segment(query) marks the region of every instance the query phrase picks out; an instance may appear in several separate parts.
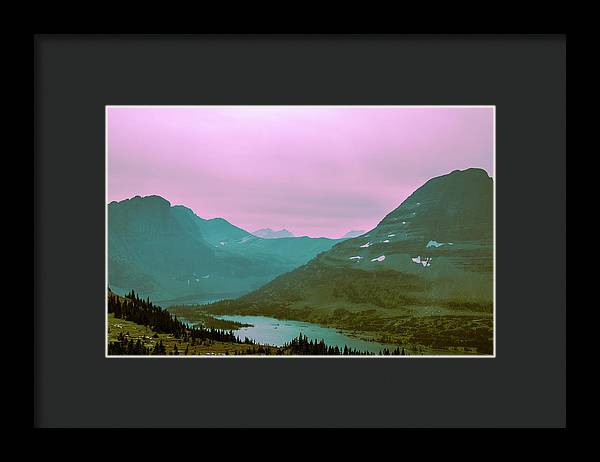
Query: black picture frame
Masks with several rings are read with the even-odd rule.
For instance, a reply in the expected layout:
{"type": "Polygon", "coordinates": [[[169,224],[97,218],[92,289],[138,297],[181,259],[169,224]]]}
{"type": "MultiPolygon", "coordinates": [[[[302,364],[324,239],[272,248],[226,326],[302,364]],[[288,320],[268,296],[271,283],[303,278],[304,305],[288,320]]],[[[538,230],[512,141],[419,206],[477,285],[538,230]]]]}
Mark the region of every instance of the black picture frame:
{"type": "Polygon", "coordinates": [[[35,264],[34,427],[565,427],[566,418],[566,36],[562,34],[539,35],[272,35],[41,35],[34,35],[35,127],[34,242],[35,264]],[[496,292],[496,359],[481,361],[453,361],[440,359],[402,361],[336,360],[324,359],[215,361],[112,361],[105,358],[104,329],[104,236],[105,228],[104,107],[117,104],[299,104],[496,105],[496,292]],[[176,405],[180,396],[186,407],[176,405]]]}

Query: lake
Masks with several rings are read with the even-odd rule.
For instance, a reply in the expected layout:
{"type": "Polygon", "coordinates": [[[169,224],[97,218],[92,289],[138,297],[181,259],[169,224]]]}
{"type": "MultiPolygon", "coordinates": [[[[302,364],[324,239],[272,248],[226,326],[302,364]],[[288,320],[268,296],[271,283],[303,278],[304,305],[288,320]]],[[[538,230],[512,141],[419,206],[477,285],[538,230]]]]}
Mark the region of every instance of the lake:
{"type": "Polygon", "coordinates": [[[287,320],[282,320],[270,317],[262,316],[232,315],[220,315],[215,317],[219,319],[235,321],[247,324],[252,324],[252,327],[246,327],[235,330],[234,333],[242,340],[246,337],[262,344],[281,346],[295,338],[301,333],[310,339],[319,341],[323,339],[327,346],[337,346],[342,350],[345,344],[350,348],[373,353],[379,353],[383,348],[394,349],[398,345],[385,344],[363,340],[347,336],[333,328],[324,327],[320,325],[307,322],[287,320]]]}

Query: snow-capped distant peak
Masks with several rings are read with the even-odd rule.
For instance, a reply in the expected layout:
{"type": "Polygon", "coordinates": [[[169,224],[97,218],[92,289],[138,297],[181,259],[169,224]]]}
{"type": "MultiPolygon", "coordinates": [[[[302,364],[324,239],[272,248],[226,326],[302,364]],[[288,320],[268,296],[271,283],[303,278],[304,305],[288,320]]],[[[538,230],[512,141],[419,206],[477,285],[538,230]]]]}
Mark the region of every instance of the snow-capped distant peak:
{"type": "Polygon", "coordinates": [[[286,229],[283,229],[276,231],[270,228],[262,228],[251,233],[258,237],[266,239],[273,239],[289,237],[296,237],[286,229]]]}

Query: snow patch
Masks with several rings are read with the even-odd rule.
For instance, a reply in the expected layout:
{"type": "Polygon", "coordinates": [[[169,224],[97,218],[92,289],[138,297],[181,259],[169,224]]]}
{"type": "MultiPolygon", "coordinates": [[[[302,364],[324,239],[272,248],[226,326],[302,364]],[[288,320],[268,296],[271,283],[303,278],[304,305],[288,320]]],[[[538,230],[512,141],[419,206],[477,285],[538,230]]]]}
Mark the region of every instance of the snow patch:
{"type": "Polygon", "coordinates": [[[380,262],[385,260],[385,255],[382,255],[376,258],[372,259],[371,258],[371,262],[379,261],[380,262]]]}
{"type": "Polygon", "coordinates": [[[430,240],[427,244],[426,247],[428,248],[432,247],[436,247],[436,248],[444,245],[444,243],[441,243],[434,240],[430,240]]]}
{"type": "Polygon", "coordinates": [[[381,242],[385,243],[389,243],[390,241],[391,240],[387,239],[381,242]]]}
{"type": "Polygon", "coordinates": [[[421,256],[419,256],[411,258],[412,261],[417,264],[421,264],[424,267],[429,267],[431,264],[432,258],[426,258],[428,257],[421,258],[421,256]]]}
{"type": "Polygon", "coordinates": [[[242,244],[246,242],[251,239],[252,239],[252,236],[249,235],[243,238],[239,241],[238,242],[238,243],[242,244]]]}
{"type": "Polygon", "coordinates": [[[349,257],[350,260],[359,260],[363,258],[362,256],[352,256],[354,257],[349,257]]]}
{"type": "Polygon", "coordinates": [[[394,234],[388,234],[387,238],[388,237],[393,237],[396,235],[394,234]]]}
{"type": "Polygon", "coordinates": [[[210,277],[210,275],[205,275],[201,277],[204,279],[206,279],[210,277]]]}
{"type": "Polygon", "coordinates": [[[221,245],[222,246],[226,245],[225,244],[225,242],[222,241],[218,243],[221,245]]]}
{"type": "Polygon", "coordinates": [[[360,248],[368,248],[371,244],[372,243],[368,242],[365,244],[360,246],[360,248]]]}
{"type": "Polygon", "coordinates": [[[405,221],[403,221],[402,224],[404,225],[408,222],[405,221]]]}

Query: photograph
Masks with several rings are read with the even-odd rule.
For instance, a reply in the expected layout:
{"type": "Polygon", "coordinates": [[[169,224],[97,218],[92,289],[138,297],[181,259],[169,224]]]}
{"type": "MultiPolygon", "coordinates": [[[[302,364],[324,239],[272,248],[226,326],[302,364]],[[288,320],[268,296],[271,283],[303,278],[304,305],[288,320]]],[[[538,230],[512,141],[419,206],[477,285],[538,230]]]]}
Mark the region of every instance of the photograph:
{"type": "Polygon", "coordinates": [[[496,108],[492,105],[465,106],[304,106],[300,105],[158,106],[109,105],[105,107],[106,203],[106,247],[105,354],[107,358],[345,358],[496,358],[495,257],[496,108]]]}

